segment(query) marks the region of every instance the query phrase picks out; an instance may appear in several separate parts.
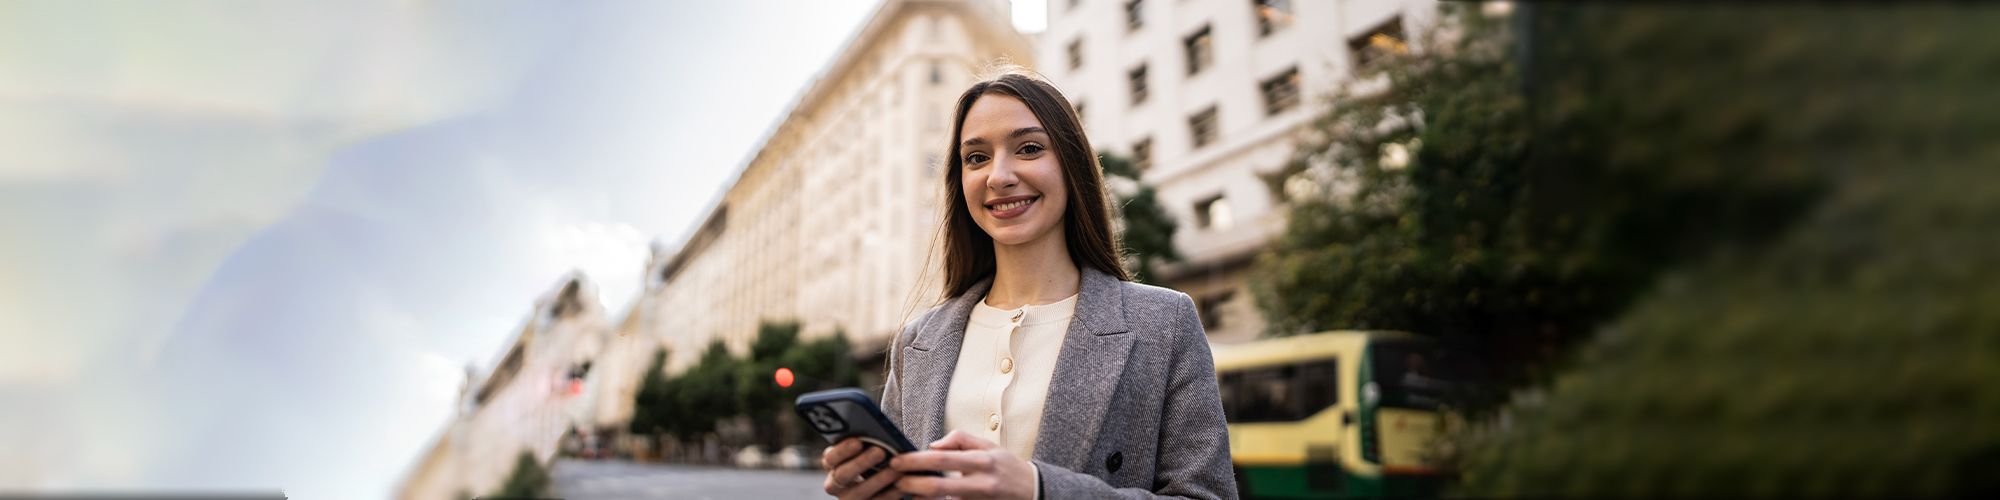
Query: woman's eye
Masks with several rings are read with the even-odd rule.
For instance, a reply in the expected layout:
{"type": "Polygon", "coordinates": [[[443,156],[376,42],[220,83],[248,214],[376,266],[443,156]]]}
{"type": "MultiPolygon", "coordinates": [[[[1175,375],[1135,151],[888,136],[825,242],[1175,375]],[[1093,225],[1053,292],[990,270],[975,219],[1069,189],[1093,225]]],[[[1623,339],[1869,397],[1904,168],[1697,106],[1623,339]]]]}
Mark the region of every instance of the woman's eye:
{"type": "Polygon", "coordinates": [[[1042,152],[1044,148],[1037,144],[1025,144],[1019,150],[1019,154],[1030,155],[1042,152]]]}
{"type": "Polygon", "coordinates": [[[987,158],[985,154],[981,153],[974,153],[965,157],[963,161],[968,164],[977,164],[984,163],[987,158]]]}

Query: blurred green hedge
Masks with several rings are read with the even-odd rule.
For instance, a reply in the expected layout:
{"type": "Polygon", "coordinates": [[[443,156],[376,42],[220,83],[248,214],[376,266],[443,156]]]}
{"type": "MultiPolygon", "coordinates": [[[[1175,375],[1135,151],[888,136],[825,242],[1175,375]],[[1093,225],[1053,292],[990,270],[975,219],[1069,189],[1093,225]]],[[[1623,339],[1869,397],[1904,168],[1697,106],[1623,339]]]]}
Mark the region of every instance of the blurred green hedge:
{"type": "Polygon", "coordinates": [[[1579,347],[1551,384],[1518,392],[1495,416],[1458,439],[1462,462],[1457,493],[1472,496],[1939,496],[1994,493],[2000,477],[2000,29],[2000,7],[1950,5],[1621,6],[1542,3],[1518,10],[1528,33],[1524,85],[1536,111],[1586,118],[1606,162],[1673,157],[1691,182],[1721,182],[1778,169],[1801,170],[1825,188],[1803,215],[1755,244],[1727,247],[1670,270],[1579,347]]]}

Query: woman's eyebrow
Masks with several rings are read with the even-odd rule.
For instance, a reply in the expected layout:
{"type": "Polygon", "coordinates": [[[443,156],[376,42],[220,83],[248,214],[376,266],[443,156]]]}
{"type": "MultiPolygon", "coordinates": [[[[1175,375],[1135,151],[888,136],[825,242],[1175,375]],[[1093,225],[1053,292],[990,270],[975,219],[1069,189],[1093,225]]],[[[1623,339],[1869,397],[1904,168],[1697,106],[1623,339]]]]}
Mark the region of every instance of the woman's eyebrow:
{"type": "MultiPolygon", "coordinates": [[[[1009,139],[1017,138],[1026,135],[1037,133],[1042,133],[1046,134],[1046,130],[1039,126],[1032,126],[1017,129],[1007,135],[1009,139]]],[[[983,138],[972,138],[962,142],[962,147],[970,147],[988,144],[988,141],[983,138]]]]}

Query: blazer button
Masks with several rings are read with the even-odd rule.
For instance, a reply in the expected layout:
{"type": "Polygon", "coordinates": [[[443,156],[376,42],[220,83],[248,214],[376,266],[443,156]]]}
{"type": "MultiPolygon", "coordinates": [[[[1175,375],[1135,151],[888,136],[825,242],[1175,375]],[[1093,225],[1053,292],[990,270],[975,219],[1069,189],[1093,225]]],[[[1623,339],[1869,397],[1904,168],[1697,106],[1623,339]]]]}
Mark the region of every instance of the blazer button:
{"type": "Polygon", "coordinates": [[[1105,464],[1108,473],[1116,473],[1122,466],[1123,459],[1122,452],[1115,452],[1107,457],[1105,464]]]}

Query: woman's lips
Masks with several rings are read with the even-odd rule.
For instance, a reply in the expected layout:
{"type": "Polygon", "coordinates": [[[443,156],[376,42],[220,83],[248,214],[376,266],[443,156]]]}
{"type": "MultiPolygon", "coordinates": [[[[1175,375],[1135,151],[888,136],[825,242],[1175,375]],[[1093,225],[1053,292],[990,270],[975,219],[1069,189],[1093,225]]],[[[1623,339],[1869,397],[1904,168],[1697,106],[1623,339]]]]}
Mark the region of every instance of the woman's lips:
{"type": "Polygon", "coordinates": [[[1039,201],[1039,196],[1016,200],[998,204],[988,205],[989,213],[997,219],[1009,219],[1020,216],[1030,209],[1035,203],[1039,201]]]}

